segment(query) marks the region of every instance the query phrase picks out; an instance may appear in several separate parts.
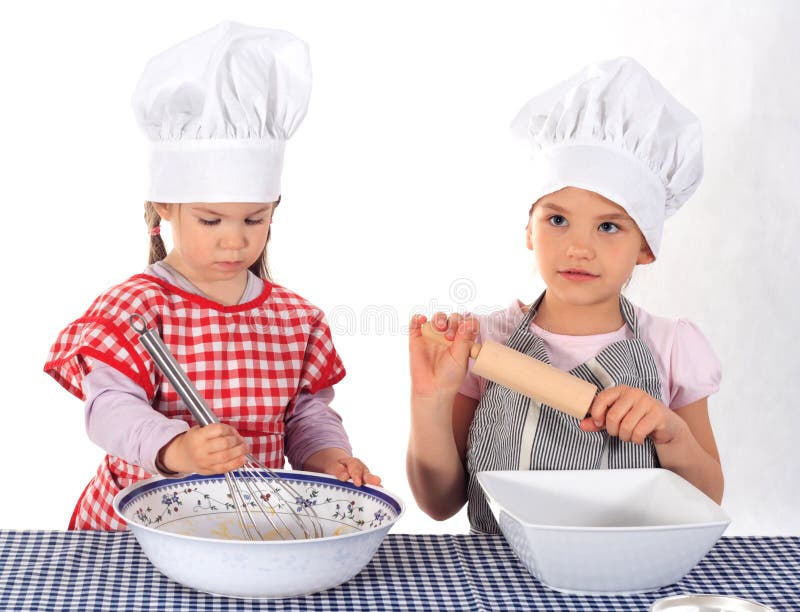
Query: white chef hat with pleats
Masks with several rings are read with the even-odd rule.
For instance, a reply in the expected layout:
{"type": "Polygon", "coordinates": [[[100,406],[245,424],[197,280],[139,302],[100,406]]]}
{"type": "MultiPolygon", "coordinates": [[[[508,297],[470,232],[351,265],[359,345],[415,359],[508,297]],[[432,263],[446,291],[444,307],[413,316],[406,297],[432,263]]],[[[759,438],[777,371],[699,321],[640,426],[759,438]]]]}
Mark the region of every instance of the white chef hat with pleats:
{"type": "Polygon", "coordinates": [[[696,190],[703,176],[702,135],[699,119],[680,103],[635,60],[623,57],[588,66],[566,81],[530,100],[522,109],[512,123],[512,132],[531,145],[533,166],[531,174],[532,201],[568,186],[586,189],[597,193],[622,206],[638,225],[655,256],[659,251],[664,220],[676,212],[696,190]]]}
{"type": "Polygon", "coordinates": [[[281,176],[285,144],[301,123],[307,111],[311,86],[310,62],[307,44],[288,32],[225,21],[209,30],[176,45],[151,59],[146,66],[133,95],[132,103],[137,121],[150,142],[150,178],[146,198],[152,201],[170,203],[193,202],[274,202],[281,194],[281,176]]]}

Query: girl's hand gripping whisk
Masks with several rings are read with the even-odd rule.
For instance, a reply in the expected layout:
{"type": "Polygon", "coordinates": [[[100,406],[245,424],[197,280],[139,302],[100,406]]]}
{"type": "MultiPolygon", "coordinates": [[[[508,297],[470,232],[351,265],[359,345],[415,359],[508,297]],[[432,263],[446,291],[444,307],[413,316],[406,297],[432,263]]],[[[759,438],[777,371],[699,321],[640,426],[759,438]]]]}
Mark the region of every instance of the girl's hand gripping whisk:
{"type": "Polygon", "coordinates": [[[174,438],[162,448],[158,455],[159,467],[165,468],[166,472],[181,473],[195,473],[205,475],[220,474],[241,468],[247,463],[248,445],[234,428],[222,423],[213,423],[203,427],[196,426],[174,438]]]}

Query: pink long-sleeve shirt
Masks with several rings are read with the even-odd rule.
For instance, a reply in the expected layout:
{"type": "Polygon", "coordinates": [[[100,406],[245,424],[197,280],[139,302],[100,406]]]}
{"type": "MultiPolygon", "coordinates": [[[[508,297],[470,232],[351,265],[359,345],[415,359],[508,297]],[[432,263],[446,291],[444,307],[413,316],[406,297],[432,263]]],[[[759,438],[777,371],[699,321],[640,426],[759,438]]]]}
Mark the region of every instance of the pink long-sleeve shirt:
{"type": "MultiPolygon", "coordinates": [[[[83,390],[86,398],[85,411],[86,430],[90,439],[107,452],[140,466],[151,473],[160,473],[156,461],[159,450],[175,437],[190,428],[183,420],[170,419],[153,409],[147,400],[145,390],[113,367],[97,362],[90,373],[84,377],[83,390]]],[[[330,387],[314,393],[303,391],[298,395],[292,415],[286,422],[285,435],[285,453],[294,469],[301,469],[310,456],[324,448],[340,448],[352,454],[351,447],[339,415],[329,406],[334,397],[334,390],[330,387]]],[[[147,267],[145,273],[159,278],[185,291],[200,295],[205,295],[175,270],[162,261],[147,267]]],[[[249,271],[247,283],[239,304],[255,299],[263,290],[263,281],[249,271]]]]}

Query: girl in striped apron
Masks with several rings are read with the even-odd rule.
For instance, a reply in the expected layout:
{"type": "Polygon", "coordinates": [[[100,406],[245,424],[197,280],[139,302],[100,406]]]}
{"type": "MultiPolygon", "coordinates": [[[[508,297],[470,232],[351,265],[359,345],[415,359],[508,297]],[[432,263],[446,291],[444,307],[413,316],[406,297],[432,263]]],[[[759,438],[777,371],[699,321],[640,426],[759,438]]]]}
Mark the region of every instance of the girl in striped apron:
{"type": "Polygon", "coordinates": [[[707,397],[719,389],[720,369],[718,360],[699,329],[688,321],[657,317],[630,303],[621,293],[636,266],[653,262],[659,252],[663,219],[679,208],[697,187],[703,173],[699,121],[634,60],[621,58],[590,66],[562,84],[528,102],[512,125],[515,132],[533,144],[532,199],[526,238],[547,289],[529,308],[515,301],[509,309],[479,317],[435,313],[430,323],[454,342],[447,348],[421,335],[426,316],[413,317],[410,328],[412,392],[411,423],[407,463],[410,486],[421,508],[435,519],[449,518],[467,502],[471,529],[478,532],[498,532],[476,477],[481,470],[603,469],[661,467],[675,471],[719,503],[723,487],[722,472],[707,409],[707,397]],[[594,384],[600,390],[582,420],[472,374],[469,353],[472,343],[492,339],[594,384]]]}
{"type": "Polygon", "coordinates": [[[270,281],[266,259],[272,216],[280,198],[280,178],[284,145],[305,116],[310,88],[310,70],[306,44],[288,33],[225,22],[153,58],[141,78],[134,97],[135,113],[151,142],[151,182],[145,207],[151,242],[150,267],[102,293],[83,315],[65,328],[53,344],[44,370],[86,404],[87,432],[108,453],[77,502],[69,529],[125,530],[125,522],[113,512],[113,498],[121,489],[152,474],[222,473],[244,465],[248,451],[268,467],[281,468],[287,455],[294,467],[352,478],[356,485],[381,482],[352,453],[339,416],[330,408],[332,386],[346,375],[322,312],[300,296],[270,281]],[[156,330],[222,422],[200,428],[140,343],[129,322],[133,314],[143,316],[148,326],[156,330]],[[171,222],[175,247],[167,254],[159,233],[161,219],[171,222]]]}

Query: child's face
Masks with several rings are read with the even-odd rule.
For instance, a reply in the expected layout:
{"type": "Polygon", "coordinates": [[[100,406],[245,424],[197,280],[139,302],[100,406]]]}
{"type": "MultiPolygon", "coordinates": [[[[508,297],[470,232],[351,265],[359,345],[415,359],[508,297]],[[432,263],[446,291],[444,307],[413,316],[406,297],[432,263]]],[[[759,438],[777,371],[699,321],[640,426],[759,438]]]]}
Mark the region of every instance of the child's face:
{"type": "Polygon", "coordinates": [[[599,194],[579,188],[568,187],[541,198],[535,205],[527,229],[527,245],[535,254],[539,271],[548,288],[564,301],[578,305],[586,305],[609,300],[617,300],[635,265],[651,263],[654,259],[639,228],[624,209],[599,194]]]}
{"type": "Polygon", "coordinates": [[[189,274],[191,280],[206,282],[232,279],[241,274],[246,274],[246,269],[259,258],[266,244],[274,203],[187,203],[183,204],[153,204],[163,219],[170,222],[173,230],[174,246],[169,258],[176,258],[182,270],[189,274]]]}

